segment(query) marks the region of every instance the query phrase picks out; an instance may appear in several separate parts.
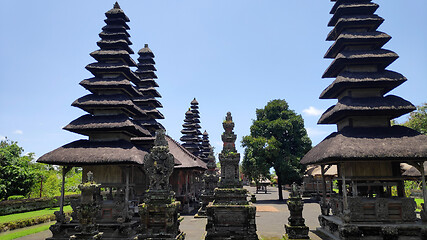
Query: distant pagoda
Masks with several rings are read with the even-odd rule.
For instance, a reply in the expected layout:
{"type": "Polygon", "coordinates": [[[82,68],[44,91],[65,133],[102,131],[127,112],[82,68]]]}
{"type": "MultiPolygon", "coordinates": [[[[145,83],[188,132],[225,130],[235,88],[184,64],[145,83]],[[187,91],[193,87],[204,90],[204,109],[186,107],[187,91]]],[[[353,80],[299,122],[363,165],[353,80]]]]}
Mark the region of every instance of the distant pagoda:
{"type": "Polygon", "coordinates": [[[209,155],[212,148],[209,141],[209,136],[206,130],[205,130],[203,134],[201,146],[200,152],[200,156],[199,156],[201,160],[207,163],[209,162],[209,155]]]}
{"type": "Polygon", "coordinates": [[[415,201],[411,198],[406,198],[399,163],[406,162],[419,167],[427,158],[427,136],[402,126],[391,126],[390,121],[416,109],[411,103],[397,96],[391,95],[383,96],[407,80],[405,77],[398,73],[384,69],[399,57],[396,53],[382,48],[392,37],[376,30],[385,20],[374,14],[379,5],[367,0],[331,0],[335,3],[331,11],[332,17],[328,25],[335,28],[327,35],[327,40],[334,41],[324,57],[335,59],[323,74],[323,78],[335,78],[334,82],[325,89],[320,96],[321,99],[338,99],[338,103],[327,110],[320,118],[318,124],[336,124],[338,131],[330,135],[305,155],[300,163],[321,165],[323,175],[325,165],[334,164],[338,165],[340,190],[338,196],[331,197],[330,202],[326,203],[326,188],[323,189],[322,214],[319,218],[322,231],[335,239],[359,239],[363,238],[376,239],[396,239],[404,236],[413,239],[427,239],[427,226],[419,224],[415,214],[415,201]],[[393,196],[391,188],[397,188],[397,196],[393,196]],[[333,209],[329,216],[329,207],[333,209]]]}
{"type": "MultiPolygon", "coordinates": [[[[74,101],[72,105],[89,113],[71,122],[63,129],[87,136],[89,140],[78,140],[65,145],[42,156],[38,162],[65,166],[63,173],[63,184],[66,171],[75,166],[83,167],[83,177],[90,171],[94,175],[94,180],[104,188],[109,190],[105,200],[99,199],[102,214],[96,215],[99,231],[104,233],[102,239],[132,239],[137,235],[135,230],[139,223],[133,216],[138,207],[128,204],[132,201],[138,202],[137,191],[132,191],[133,188],[141,188],[145,183],[144,173],[140,167],[147,152],[131,143],[131,137],[151,137],[152,135],[150,131],[142,127],[133,119],[142,116],[147,116],[146,110],[136,105],[133,100],[143,96],[135,86],[139,86],[141,79],[129,68],[137,66],[129,54],[133,53],[127,30],[129,20],[116,1],[113,8],[105,13],[107,18],[100,34],[101,41],[96,42],[100,49],[89,54],[97,61],[86,66],[86,69],[95,76],[79,83],[91,93],[74,101]]],[[[54,239],[67,239],[76,232],[78,221],[78,216],[74,216],[71,222],[63,222],[52,229],[54,239]]],[[[75,213],[81,207],[77,204],[72,204],[75,213]]],[[[62,199],[64,195],[64,184],[62,187],[62,199]]],[[[63,199],[60,204],[62,213],[63,199]]]]}
{"type": "Polygon", "coordinates": [[[185,114],[185,117],[183,126],[183,130],[180,132],[184,135],[179,139],[183,142],[182,145],[184,147],[197,157],[201,156],[201,142],[202,140],[200,136],[202,135],[199,129],[201,128],[199,119],[200,117],[198,109],[198,101],[194,98],[189,109],[185,114]]]}
{"type": "Polygon", "coordinates": [[[161,124],[157,122],[157,119],[164,119],[164,116],[156,109],[162,107],[162,104],[155,98],[160,98],[161,96],[155,88],[159,86],[156,82],[157,76],[155,73],[156,69],[155,67],[154,54],[146,43],[143,49],[138,51],[139,56],[136,73],[140,80],[135,86],[142,95],[134,98],[134,103],[139,107],[144,110],[145,114],[136,116],[134,120],[150,132],[151,135],[147,137],[144,136],[132,138],[132,141],[136,144],[146,149],[150,149],[153,146],[155,137],[155,132],[164,128],[161,124]]]}

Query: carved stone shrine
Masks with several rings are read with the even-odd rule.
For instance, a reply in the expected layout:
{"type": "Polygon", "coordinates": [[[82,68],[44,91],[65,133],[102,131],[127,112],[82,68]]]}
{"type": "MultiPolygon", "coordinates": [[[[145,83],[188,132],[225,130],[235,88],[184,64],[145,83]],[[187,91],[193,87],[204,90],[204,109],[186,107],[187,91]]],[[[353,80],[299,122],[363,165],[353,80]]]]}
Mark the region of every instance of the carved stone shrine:
{"type": "Polygon", "coordinates": [[[222,135],[223,149],[219,155],[219,159],[221,166],[221,179],[219,183],[219,187],[214,190],[214,201],[207,206],[207,223],[206,227],[207,233],[205,237],[206,240],[257,240],[256,227],[255,221],[256,207],[252,203],[247,201],[247,190],[243,189],[241,181],[239,179],[239,166],[240,154],[236,152],[235,144],[236,136],[233,131],[234,127],[234,123],[230,112],[227,112],[226,120],[222,123],[225,131],[222,135]]]}
{"type": "Polygon", "coordinates": [[[195,217],[206,217],[206,208],[210,201],[211,203],[214,199],[214,191],[218,184],[219,178],[215,170],[216,168],[215,158],[213,152],[212,148],[211,147],[208,157],[208,162],[207,164],[208,170],[206,170],[204,176],[203,175],[204,188],[201,195],[201,200],[202,200],[200,209],[199,209],[197,215],[196,213],[195,217]]]}
{"type": "Polygon", "coordinates": [[[175,200],[174,193],[171,189],[169,182],[169,178],[172,173],[174,165],[174,156],[169,151],[168,143],[165,138],[165,134],[164,130],[158,130],[156,133],[156,138],[151,153],[145,156],[144,161],[144,167],[145,171],[149,177],[149,187],[147,191],[144,203],[139,205],[139,213],[141,217],[141,229],[137,239],[167,240],[178,239],[185,239],[185,234],[179,230],[179,215],[178,211],[180,206],[180,202],[175,200]]]}
{"type": "Polygon", "coordinates": [[[292,186],[292,190],[290,194],[287,202],[288,208],[290,212],[290,216],[288,219],[289,223],[285,225],[286,235],[283,237],[286,239],[310,239],[308,235],[309,229],[305,224],[305,220],[302,215],[303,207],[304,203],[301,196],[301,193],[297,184],[293,182],[292,186]]]}

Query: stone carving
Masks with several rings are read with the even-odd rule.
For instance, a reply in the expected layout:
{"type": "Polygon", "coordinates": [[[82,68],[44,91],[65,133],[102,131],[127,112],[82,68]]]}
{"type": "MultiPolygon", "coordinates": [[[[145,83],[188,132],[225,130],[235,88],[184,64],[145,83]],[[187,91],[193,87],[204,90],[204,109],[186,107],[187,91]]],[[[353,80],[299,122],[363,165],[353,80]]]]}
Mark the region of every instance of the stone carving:
{"type": "Polygon", "coordinates": [[[93,180],[93,174],[89,171],[87,174],[87,182],[83,183],[78,186],[81,191],[81,202],[76,208],[79,225],[74,229],[78,232],[69,238],[73,240],[88,239],[101,239],[103,233],[98,231],[98,226],[96,223],[96,217],[101,208],[101,204],[99,201],[100,189],[100,185],[95,183],[93,180]]]}
{"type": "Polygon", "coordinates": [[[208,170],[206,170],[204,175],[203,178],[204,188],[201,195],[201,206],[197,213],[195,217],[206,217],[206,208],[208,204],[214,200],[214,191],[218,184],[219,178],[215,170],[216,168],[215,159],[212,148],[211,147],[208,157],[208,161],[207,166],[208,170]]]}
{"type": "Polygon", "coordinates": [[[169,151],[168,145],[165,136],[164,130],[158,130],[156,133],[156,137],[155,144],[151,151],[152,152],[144,157],[144,168],[150,180],[149,187],[146,193],[146,197],[143,203],[139,205],[139,213],[141,217],[141,224],[138,235],[136,239],[166,240],[179,239],[185,239],[185,234],[179,230],[179,215],[178,210],[180,206],[180,201],[175,201],[174,192],[170,190],[169,182],[169,178],[172,173],[174,165],[174,156],[169,151]]]}
{"type": "Polygon", "coordinates": [[[292,190],[289,197],[287,205],[290,212],[290,216],[288,219],[289,223],[285,227],[286,232],[285,239],[309,239],[308,235],[309,229],[305,224],[305,220],[302,216],[303,207],[304,203],[301,197],[300,189],[296,183],[292,183],[292,190]]]}
{"type": "Polygon", "coordinates": [[[219,240],[238,239],[253,240],[257,239],[255,219],[256,209],[251,203],[247,201],[247,190],[243,189],[241,181],[239,179],[239,165],[240,155],[235,148],[235,141],[237,136],[233,133],[234,123],[229,111],[223,124],[223,127],[225,131],[222,135],[223,149],[219,155],[219,159],[221,166],[221,179],[218,187],[214,191],[214,201],[210,203],[206,208],[207,216],[207,223],[206,228],[207,232],[205,240],[219,240]]]}

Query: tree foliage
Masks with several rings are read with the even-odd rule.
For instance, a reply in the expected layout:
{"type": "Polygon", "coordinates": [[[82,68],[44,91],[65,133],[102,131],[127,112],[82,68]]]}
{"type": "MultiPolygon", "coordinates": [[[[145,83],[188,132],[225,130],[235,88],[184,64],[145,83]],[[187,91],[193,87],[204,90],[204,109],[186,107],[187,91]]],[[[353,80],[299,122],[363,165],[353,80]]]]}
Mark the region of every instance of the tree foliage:
{"type": "Polygon", "coordinates": [[[18,146],[17,142],[6,140],[0,141],[0,199],[6,199],[10,196],[15,195],[22,195],[26,196],[30,193],[31,189],[36,182],[38,177],[40,176],[40,166],[32,162],[34,154],[23,155],[24,149],[18,146]]]}
{"type": "MultiPolygon", "coordinates": [[[[311,142],[304,127],[304,122],[301,116],[290,110],[286,100],[271,100],[263,109],[256,109],[256,117],[250,129],[250,136],[243,136],[242,144],[245,149],[243,163],[245,174],[257,178],[260,174],[264,174],[267,169],[273,167],[278,177],[278,184],[280,188],[282,184],[289,184],[295,181],[299,183],[304,167],[298,162],[311,148],[311,142]]],[[[282,200],[281,191],[279,191],[279,199],[282,200]]]]}
{"type": "Polygon", "coordinates": [[[408,119],[403,125],[407,127],[411,128],[423,134],[427,134],[427,103],[423,103],[422,105],[418,106],[417,105],[417,110],[411,113],[408,119]]]}

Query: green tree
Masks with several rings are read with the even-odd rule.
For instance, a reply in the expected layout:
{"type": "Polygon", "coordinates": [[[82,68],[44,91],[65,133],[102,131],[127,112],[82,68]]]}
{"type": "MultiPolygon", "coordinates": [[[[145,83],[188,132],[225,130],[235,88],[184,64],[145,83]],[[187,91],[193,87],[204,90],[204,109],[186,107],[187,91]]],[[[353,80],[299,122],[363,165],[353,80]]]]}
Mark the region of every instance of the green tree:
{"type": "Polygon", "coordinates": [[[39,165],[33,163],[34,158],[34,154],[23,155],[24,149],[18,146],[16,142],[7,139],[0,141],[0,199],[7,199],[7,197],[14,195],[22,195],[27,196],[40,175],[39,165]]]}
{"type": "Polygon", "coordinates": [[[410,115],[408,119],[403,125],[407,127],[411,128],[423,134],[427,134],[427,103],[423,103],[422,105],[418,106],[416,111],[410,113],[410,115]]]}
{"type": "MultiPolygon", "coordinates": [[[[252,163],[264,170],[265,166],[273,167],[278,177],[278,186],[280,190],[283,184],[289,184],[295,181],[300,181],[304,166],[299,163],[300,159],[311,149],[311,142],[304,127],[304,122],[301,116],[290,109],[286,101],[278,99],[270,101],[263,109],[256,109],[256,118],[250,128],[250,136],[243,136],[242,145],[245,149],[243,164],[247,164],[252,163]]],[[[279,200],[283,200],[282,191],[279,191],[279,200]]]]}

